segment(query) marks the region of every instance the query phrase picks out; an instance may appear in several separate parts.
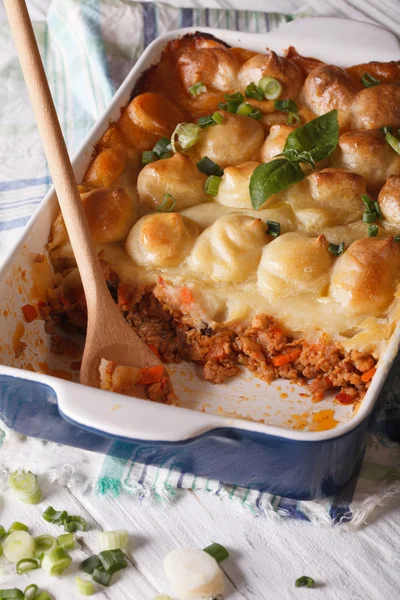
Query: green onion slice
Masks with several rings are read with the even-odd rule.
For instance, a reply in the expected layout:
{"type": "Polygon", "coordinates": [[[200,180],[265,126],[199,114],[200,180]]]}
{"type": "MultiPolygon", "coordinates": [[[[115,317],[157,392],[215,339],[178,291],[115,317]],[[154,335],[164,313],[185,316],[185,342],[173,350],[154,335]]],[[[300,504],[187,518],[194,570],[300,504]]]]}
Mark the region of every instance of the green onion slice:
{"type": "Polygon", "coordinates": [[[56,576],[60,575],[68,568],[72,561],[72,559],[68,553],[64,548],[60,547],[56,547],[44,555],[42,562],[42,568],[48,575],[52,576],[56,576]]]}
{"type": "Polygon", "coordinates": [[[0,544],[0,557],[3,556],[3,547],[1,543],[0,544]]]}
{"type": "Polygon", "coordinates": [[[311,588],[315,585],[315,581],[310,577],[306,576],[301,576],[303,577],[298,578],[295,583],[295,587],[306,587],[311,588]]]}
{"type": "Polygon", "coordinates": [[[39,560],[27,558],[26,558],[19,560],[16,566],[16,572],[20,575],[39,568],[40,564],[39,560]]]}
{"type": "Polygon", "coordinates": [[[371,223],[375,222],[377,217],[375,213],[376,212],[370,213],[369,214],[366,210],[363,214],[363,222],[367,223],[371,223]]]}
{"type": "Polygon", "coordinates": [[[154,155],[158,158],[159,158],[167,153],[171,150],[170,139],[166,137],[162,137],[154,146],[152,151],[154,155]]]}
{"type": "Polygon", "coordinates": [[[82,578],[78,576],[77,575],[75,580],[76,584],[77,592],[83,596],[90,596],[94,594],[95,592],[95,588],[92,582],[88,580],[82,578]]]}
{"type": "Polygon", "coordinates": [[[142,164],[146,165],[151,163],[155,161],[156,160],[155,156],[152,151],[144,151],[142,154],[142,164]]]}
{"type": "Polygon", "coordinates": [[[217,123],[213,120],[213,116],[211,115],[207,115],[209,116],[204,116],[199,118],[198,121],[198,126],[201,128],[206,128],[206,127],[215,125],[217,123]]]}
{"type": "Polygon", "coordinates": [[[24,600],[24,596],[22,591],[16,588],[12,588],[14,589],[6,589],[0,590],[0,599],[19,600],[24,600]]]}
{"type": "Polygon", "coordinates": [[[209,176],[212,175],[216,175],[222,178],[223,171],[218,164],[214,162],[205,155],[196,165],[199,170],[209,176]]]}
{"type": "Polygon", "coordinates": [[[108,573],[102,568],[96,568],[93,572],[92,577],[94,581],[104,586],[109,586],[111,582],[112,576],[112,574],[108,573]]]}
{"type": "Polygon", "coordinates": [[[392,133],[387,132],[385,136],[385,139],[388,144],[399,154],[400,154],[400,140],[395,137],[392,133]]]}
{"type": "Polygon", "coordinates": [[[72,550],[75,546],[75,541],[72,533],[67,533],[61,535],[57,537],[57,545],[66,549],[67,550],[72,550]]]}
{"type": "Polygon", "coordinates": [[[222,124],[222,123],[224,120],[224,116],[220,113],[217,111],[213,113],[212,118],[215,122],[217,124],[222,124]]]}
{"type": "Polygon", "coordinates": [[[113,531],[101,532],[98,534],[97,541],[100,550],[116,550],[114,549],[126,550],[128,546],[128,530],[115,530],[113,531]]]}
{"type": "Polygon", "coordinates": [[[8,482],[9,486],[19,500],[27,504],[38,504],[42,497],[36,476],[32,472],[23,470],[18,470],[9,475],[8,482]]]}
{"type": "Polygon", "coordinates": [[[47,592],[46,591],[42,591],[36,598],[36,600],[54,600],[53,596],[47,592]]]}
{"type": "Polygon", "coordinates": [[[389,133],[393,133],[393,127],[391,126],[384,126],[380,128],[380,131],[384,133],[385,134],[389,133]]]}
{"type": "Polygon", "coordinates": [[[251,112],[252,114],[253,109],[252,105],[244,102],[245,103],[240,104],[237,109],[237,114],[245,115],[249,116],[251,112]]]}
{"type": "Polygon", "coordinates": [[[380,220],[384,219],[383,218],[378,201],[375,200],[373,201],[374,209],[378,219],[380,220]]]}
{"type": "Polygon", "coordinates": [[[267,220],[266,222],[268,229],[267,228],[267,233],[274,238],[279,236],[281,232],[281,230],[280,223],[278,222],[267,220]]]}
{"type": "Polygon", "coordinates": [[[93,555],[81,562],[81,567],[84,572],[89,574],[93,574],[94,570],[97,568],[102,568],[102,564],[100,560],[97,555],[93,555]]]}
{"type": "Polygon", "coordinates": [[[204,84],[204,83],[200,81],[189,88],[189,92],[192,97],[195,97],[203,93],[207,92],[207,88],[204,84]]]}
{"type": "Polygon", "coordinates": [[[163,203],[157,207],[157,211],[160,212],[170,212],[174,209],[176,205],[176,201],[174,197],[170,194],[165,192],[163,200],[163,203]]]}
{"type": "Polygon", "coordinates": [[[218,176],[214,175],[210,175],[207,179],[205,183],[204,190],[206,193],[215,196],[219,193],[218,192],[219,186],[222,180],[222,178],[218,176]]]}
{"type": "Polygon", "coordinates": [[[296,104],[293,100],[289,99],[284,99],[286,100],[275,100],[274,103],[274,109],[282,112],[291,113],[297,113],[298,109],[296,104]]]}
{"type": "Polygon", "coordinates": [[[107,573],[112,574],[119,570],[126,568],[127,564],[124,553],[119,549],[113,550],[106,550],[99,553],[98,557],[101,562],[102,567],[107,573]]]}
{"type": "Polygon", "coordinates": [[[258,83],[258,87],[259,86],[263,92],[266,99],[270,100],[274,100],[278,99],[281,94],[283,89],[281,83],[277,80],[270,77],[266,76],[262,77],[258,83]]]}
{"type": "Polygon", "coordinates": [[[79,516],[75,515],[68,515],[64,521],[64,530],[69,533],[77,531],[87,531],[87,524],[85,519],[79,516]]]}
{"type": "Polygon", "coordinates": [[[38,590],[38,586],[35,584],[30,584],[25,588],[24,593],[24,600],[36,600],[38,590]]]}
{"type": "Polygon", "coordinates": [[[177,135],[177,141],[183,151],[195,145],[199,139],[200,131],[200,126],[193,123],[179,123],[172,134],[170,144],[173,152],[178,152],[175,142],[175,138],[177,135]]]}
{"type": "Polygon", "coordinates": [[[329,244],[328,249],[329,252],[336,256],[339,256],[343,254],[344,252],[344,242],[342,241],[339,245],[333,244],[334,243],[329,244]]]}
{"type": "Polygon", "coordinates": [[[253,98],[259,101],[261,101],[265,98],[263,90],[253,82],[251,82],[245,89],[245,96],[248,98],[253,98]]]}
{"type": "Polygon", "coordinates": [[[301,120],[298,114],[294,112],[290,112],[288,113],[288,117],[286,123],[286,124],[291,126],[294,125],[298,125],[301,121],[301,120]]]}
{"type": "Polygon", "coordinates": [[[365,88],[373,87],[379,84],[380,84],[380,80],[377,79],[367,72],[365,72],[361,77],[361,81],[365,88]]]}
{"type": "Polygon", "coordinates": [[[7,535],[16,531],[22,531],[29,532],[29,527],[26,525],[20,522],[17,521],[12,523],[7,533],[7,535]]]}
{"type": "MultiPolygon", "coordinates": [[[[367,223],[373,223],[378,217],[376,210],[374,201],[366,194],[362,194],[362,200],[366,208],[363,214],[363,221],[367,223]]],[[[380,215],[380,211],[378,206],[379,213],[380,215]]]]}
{"type": "Polygon", "coordinates": [[[0,539],[3,539],[7,534],[3,526],[1,524],[0,526],[0,539]]]}
{"type": "Polygon", "coordinates": [[[394,237],[394,241],[397,243],[399,243],[400,241],[400,234],[398,234],[394,237]]]}
{"type": "Polygon", "coordinates": [[[368,237],[376,237],[378,234],[379,229],[377,225],[375,224],[371,225],[369,225],[368,230],[368,237]]]}
{"type": "Polygon", "coordinates": [[[243,103],[244,99],[244,97],[242,93],[241,92],[237,92],[233,94],[225,94],[224,97],[226,101],[226,106],[225,110],[226,110],[231,113],[236,113],[239,106],[243,103]]]}
{"type": "Polygon", "coordinates": [[[229,553],[226,549],[226,548],[221,545],[217,543],[214,543],[202,550],[211,556],[219,563],[228,558],[229,557],[229,553]]]}
{"type": "Polygon", "coordinates": [[[46,521],[51,523],[54,524],[63,524],[68,515],[68,514],[65,510],[63,511],[57,511],[51,506],[50,506],[43,512],[42,516],[46,521]]]}
{"type": "Polygon", "coordinates": [[[252,112],[248,115],[249,117],[254,119],[256,120],[260,120],[262,116],[261,110],[253,108],[252,112]]]}
{"type": "Polygon", "coordinates": [[[56,547],[56,539],[49,535],[42,535],[35,538],[35,556],[38,557],[43,553],[47,552],[56,547]]]}
{"type": "Polygon", "coordinates": [[[34,557],[34,552],[35,544],[34,539],[28,532],[21,530],[11,532],[3,543],[3,552],[8,561],[17,564],[22,559],[34,557]]]}

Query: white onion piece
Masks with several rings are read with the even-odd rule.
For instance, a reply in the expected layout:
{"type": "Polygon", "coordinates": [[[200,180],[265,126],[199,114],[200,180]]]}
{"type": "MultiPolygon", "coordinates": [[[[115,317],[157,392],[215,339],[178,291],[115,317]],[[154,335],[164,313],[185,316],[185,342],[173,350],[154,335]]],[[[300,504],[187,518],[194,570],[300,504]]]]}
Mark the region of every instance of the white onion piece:
{"type": "Polygon", "coordinates": [[[35,542],[33,537],[28,533],[24,531],[16,531],[9,534],[3,544],[3,552],[8,561],[12,563],[17,563],[22,559],[30,559],[34,557],[35,542]]]}
{"type": "Polygon", "coordinates": [[[200,600],[213,598],[224,592],[224,578],[223,573],[215,559],[204,551],[199,549],[182,549],[172,550],[164,559],[164,571],[172,592],[175,595],[181,600],[200,600]]]}

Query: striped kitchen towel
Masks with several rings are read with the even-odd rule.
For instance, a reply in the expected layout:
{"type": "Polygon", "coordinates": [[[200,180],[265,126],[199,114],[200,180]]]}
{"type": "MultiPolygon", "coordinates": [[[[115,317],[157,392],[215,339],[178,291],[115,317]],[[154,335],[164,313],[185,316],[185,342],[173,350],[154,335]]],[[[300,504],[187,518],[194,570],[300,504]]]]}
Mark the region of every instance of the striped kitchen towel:
{"type": "MultiPolygon", "coordinates": [[[[179,9],[163,4],[130,2],[126,0],[52,0],[46,21],[35,23],[35,30],[60,120],[69,150],[72,154],[111,100],[114,93],[146,46],[158,35],[175,28],[190,26],[211,26],[253,32],[265,32],[302,15],[285,15],[220,9],[190,8],[179,9]]],[[[397,376],[388,392],[378,420],[378,431],[370,441],[361,471],[338,498],[311,502],[297,502],[244,489],[225,486],[220,482],[194,478],[190,475],[137,462],[129,444],[116,443],[110,447],[95,485],[99,494],[114,496],[124,493],[134,494],[144,503],[150,501],[164,502],[178,494],[180,489],[196,489],[227,498],[254,514],[293,517],[318,523],[345,523],[355,526],[360,524],[374,507],[400,491],[400,452],[394,436],[400,420],[399,380],[397,376]],[[124,459],[113,457],[124,455],[124,459]]],[[[6,249],[18,234],[42,199],[51,183],[23,80],[7,24],[0,25],[0,75],[3,81],[0,90],[0,263],[6,249]]],[[[68,462],[67,474],[75,470],[79,481],[89,481],[94,468],[98,470],[100,457],[81,450],[60,448],[53,444],[51,453],[49,447],[38,444],[35,451],[36,462],[49,470],[53,479],[59,478],[63,463],[68,462]]],[[[0,460],[5,469],[17,468],[26,458],[25,442],[8,431],[0,449],[0,460]]]]}

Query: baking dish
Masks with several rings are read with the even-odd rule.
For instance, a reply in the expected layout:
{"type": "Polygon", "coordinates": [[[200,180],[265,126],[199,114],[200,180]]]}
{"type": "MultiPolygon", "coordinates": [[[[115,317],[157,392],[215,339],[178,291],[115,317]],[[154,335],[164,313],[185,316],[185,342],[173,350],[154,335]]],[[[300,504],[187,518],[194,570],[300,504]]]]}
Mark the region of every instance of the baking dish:
{"type": "MultiPolygon", "coordinates": [[[[4,265],[0,290],[3,302],[0,317],[2,337],[0,379],[2,401],[25,402],[21,396],[29,397],[31,404],[44,398],[53,398],[64,418],[93,433],[131,442],[143,460],[238,485],[249,486],[293,498],[311,498],[335,493],[349,480],[362,453],[365,437],[380,390],[397,353],[400,331],[398,327],[379,363],[378,370],[368,392],[355,415],[349,406],[335,407],[336,428],[317,432],[292,430],[293,423],[305,413],[325,418],[324,413],[332,412],[332,403],[329,398],[316,405],[297,388],[287,381],[276,381],[268,387],[262,387],[249,373],[222,386],[212,386],[198,379],[195,368],[189,365],[175,365],[170,369],[176,392],[183,401],[183,407],[165,406],[92,389],[49,375],[68,366],[60,360],[49,369],[48,364],[49,344],[40,321],[22,325],[21,305],[29,303],[32,285],[38,266],[34,257],[43,252],[57,208],[54,192],[50,191],[28,226],[25,235],[4,265]],[[13,345],[21,337],[28,346],[18,359],[14,356],[13,345]],[[49,371],[47,375],[31,372],[31,368],[49,371]]],[[[396,37],[380,28],[362,23],[333,19],[307,19],[294,22],[277,31],[261,36],[223,30],[201,29],[232,45],[262,51],[266,46],[278,52],[292,44],[302,55],[313,55],[323,60],[344,66],[370,60],[388,61],[399,58],[400,45],[396,37]]],[[[162,48],[168,40],[196,30],[192,28],[171,32],[152,43],[126,79],[109,108],[89,135],[74,161],[76,177],[79,182],[90,162],[92,147],[107,127],[110,120],[116,120],[141,72],[159,59],[162,48]]]]}

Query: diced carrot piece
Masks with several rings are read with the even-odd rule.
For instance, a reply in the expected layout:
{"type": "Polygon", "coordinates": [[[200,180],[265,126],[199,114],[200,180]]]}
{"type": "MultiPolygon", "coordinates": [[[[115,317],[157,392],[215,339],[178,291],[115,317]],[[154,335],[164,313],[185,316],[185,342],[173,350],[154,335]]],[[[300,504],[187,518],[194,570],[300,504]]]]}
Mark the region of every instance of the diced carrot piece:
{"type": "Polygon", "coordinates": [[[158,383],[162,380],[164,373],[164,365],[159,366],[151,367],[141,369],[141,374],[139,379],[137,382],[138,385],[146,385],[154,383],[158,383]]]}
{"type": "Polygon", "coordinates": [[[26,322],[29,323],[33,321],[37,318],[38,314],[36,309],[34,306],[30,305],[25,305],[22,307],[22,311],[24,315],[26,322]]]}
{"type": "Polygon", "coordinates": [[[374,375],[376,371],[376,369],[374,366],[373,368],[369,370],[362,374],[361,379],[364,382],[368,382],[374,375]]]}
{"type": "Polygon", "coordinates": [[[183,304],[189,304],[193,302],[193,294],[189,287],[183,287],[180,292],[180,298],[183,304]]]}
{"type": "Polygon", "coordinates": [[[292,351],[283,353],[273,357],[271,358],[273,366],[278,367],[282,366],[291,362],[293,362],[298,359],[301,354],[301,348],[297,348],[292,351]]]}
{"type": "Polygon", "coordinates": [[[151,344],[148,344],[148,348],[160,359],[161,359],[160,354],[156,346],[151,344]]]}

